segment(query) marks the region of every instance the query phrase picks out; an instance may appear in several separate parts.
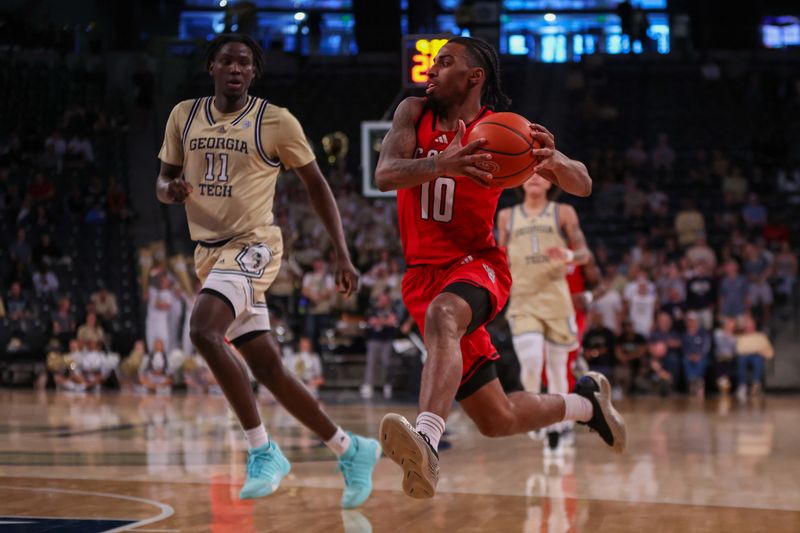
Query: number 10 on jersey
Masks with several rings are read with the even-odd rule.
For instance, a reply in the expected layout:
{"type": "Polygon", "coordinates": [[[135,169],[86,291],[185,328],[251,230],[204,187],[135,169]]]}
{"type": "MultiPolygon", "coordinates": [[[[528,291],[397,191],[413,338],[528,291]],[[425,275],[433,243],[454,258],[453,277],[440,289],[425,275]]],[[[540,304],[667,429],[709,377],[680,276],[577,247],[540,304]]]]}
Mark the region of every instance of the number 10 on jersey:
{"type": "Polygon", "coordinates": [[[453,209],[454,195],[456,183],[453,178],[441,176],[432,181],[426,182],[421,185],[421,218],[428,221],[431,217],[434,221],[441,222],[450,222],[453,217],[453,209]],[[434,191],[431,195],[431,187],[434,191]]]}

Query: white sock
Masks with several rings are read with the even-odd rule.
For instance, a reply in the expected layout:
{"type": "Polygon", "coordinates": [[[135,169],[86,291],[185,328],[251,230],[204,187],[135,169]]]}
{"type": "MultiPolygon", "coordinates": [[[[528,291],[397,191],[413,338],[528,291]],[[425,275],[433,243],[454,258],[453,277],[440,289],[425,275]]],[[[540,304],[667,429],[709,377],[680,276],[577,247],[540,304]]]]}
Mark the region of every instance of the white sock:
{"type": "Polygon", "coordinates": [[[520,376],[522,384],[526,391],[536,393],[541,393],[541,378],[544,361],[544,339],[541,333],[527,333],[520,335],[516,335],[512,337],[513,344],[520,366],[520,376]]]}
{"type": "Polygon", "coordinates": [[[566,421],[571,421],[588,422],[591,418],[593,414],[593,407],[591,402],[586,398],[577,394],[571,393],[573,394],[560,394],[563,398],[565,402],[565,414],[563,420],[566,421]]]}
{"type": "Polygon", "coordinates": [[[351,442],[351,438],[341,427],[337,427],[337,431],[330,440],[325,441],[325,445],[338,457],[340,457],[349,449],[351,442]]]}
{"type": "Polygon", "coordinates": [[[445,429],[445,422],[443,418],[431,412],[421,412],[416,419],[416,431],[420,433],[424,433],[428,438],[433,449],[438,451],[438,445],[441,437],[445,429]]]}
{"type": "Polygon", "coordinates": [[[248,448],[251,450],[265,445],[269,443],[269,439],[264,425],[260,424],[259,426],[248,430],[244,430],[245,437],[248,443],[248,448]]]}

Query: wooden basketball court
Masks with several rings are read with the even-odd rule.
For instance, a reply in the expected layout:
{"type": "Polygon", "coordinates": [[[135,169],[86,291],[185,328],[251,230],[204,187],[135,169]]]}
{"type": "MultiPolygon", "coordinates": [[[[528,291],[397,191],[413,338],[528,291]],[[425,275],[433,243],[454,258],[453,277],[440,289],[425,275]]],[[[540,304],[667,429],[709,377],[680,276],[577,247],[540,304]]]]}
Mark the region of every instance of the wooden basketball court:
{"type": "MultiPolygon", "coordinates": [[[[492,440],[481,436],[458,410],[449,422],[451,449],[442,452],[442,476],[435,500],[412,501],[400,491],[400,470],[386,458],[378,463],[373,496],[357,511],[340,511],[339,502],[342,481],[332,454],[279,408],[263,406],[269,430],[292,462],[293,470],[274,496],[242,503],[237,496],[244,475],[245,444],[221,397],[142,397],[111,394],[81,396],[23,391],[1,391],[4,418],[0,424],[0,531],[53,532],[149,531],[154,532],[202,531],[242,533],[269,531],[314,532],[423,532],[436,531],[541,532],[592,531],[649,532],[800,532],[800,431],[800,397],[768,397],[742,405],[736,401],[642,398],[621,405],[629,426],[629,451],[621,457],[610,454],[595,436],[579,428],[574,453],[544,458],[541,445],[524,436],[492,440]]],[[[327,407],[344,428],[375,436],[381,416],[389,409],[414,417],[414,407],[355,402],[327,407]]]]}

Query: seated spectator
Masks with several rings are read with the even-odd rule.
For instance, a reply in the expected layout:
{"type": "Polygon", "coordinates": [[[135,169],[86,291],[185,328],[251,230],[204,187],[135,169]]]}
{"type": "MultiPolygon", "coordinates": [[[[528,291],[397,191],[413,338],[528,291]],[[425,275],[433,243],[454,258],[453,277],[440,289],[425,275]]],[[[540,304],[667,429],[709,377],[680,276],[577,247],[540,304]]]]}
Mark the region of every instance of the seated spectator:
{"type": "Polygon", "coordinates": [[[705,235],[699,235],[694,244],[686,250],[686,256],[691,266],[693,267],[701,262],[705,264],[709,271],[713,272],[716,268],[717,264],[717,259],[716,254],[712,248],[707,243],[705,235]]]}
{"type": "Polygon", "coordinates": [[[756,323],[752,316],[747,315],[743,320],[742,333],[736,338],[736,349],[738,372],[737,398],[745,401],[748,391],[748,367],[751,372],[750,387],[750,394],[755,396],[761,393],[762,387],[761,383],[765,359],[771,359],[774,355],[774,348],[766,335],[756,329],[756,323]]]}
{"type": "Polygon", "coordinates": [[[662,305],[670,301],[669,290],[673,289],[678,292],[678,298],[682,301],[685,297],[685,288],[686,282],[681,273],[676,263],[670,262],[662,267],[660,275],[655,282],[659,305],[662,305]]]}
{"type": "Polygon", "coordinates": [[[59,281],[55,274],[45,263],[40,263],[37,270],[33,275],[32,280],[37,298],[42,299],[53,300],[59,288],[59,281]]]}
{"type": "Polygon", "coordinates": [[[57,390],[61,390],[73,392],[82,392],[86,390],[86,382],[80,370],[80,365],[84,352],[79,343],[76,339],[72,339],[69,343],[69,350],[64,358],[63,365],[59,365],[60,369],[53,374],[57,390]]]}
{"type": "Polygon", "coordinates": [[[734,375],[734,357],[736,354],[736,320],[729,318],[722,320],[722,327],[716,329],[714,333],[714,340],[715,360],[717,380],[717,385],[721,394],[726,395],[730,392],[732,385],[731,379],[734,375]]]}
{"type": "Polygon", "coordinates": [[[690,311],[686,318],[686,329],[682,341],[684,372],[689,388],[689,393],[702,398],[704,394],[704,379],[711,348],[711,343],[708,333],[700,327],[699,320],[697,314],[690,311]]]}
{"type": "Polygon", "coordinates": [[[648,156],[644,148],[644,142],[641,138],[637,138],[630,147],[626,149],[624,156],[625,162],[629,169],[638,169],[643,167],[647,164],[648,156]]]}
{"type": "Polygon", "coordinates": [[[730,260],[724,266],[725,277],[721,280],[719,290],[719,313],[722,318],[728,318],[741,319],[749,310],[750,305],[748,296],[749,290],[749,285],[747,279],[743,276],[739,274],[739,264],[734,260],[730,260]]]}
{"type": "Polygon", "coordinates": [[[284,351],[284,364],[293,375],[306,386],[315,398],[318,398],[319,387],[325,382],[322,373],[322,364],[319,355],[313,351],[313,346],[311,340],[307,337],[301,337],[298,344],[298,348],[297,352],[288,349],[284,351]]]}
{"type": "Polygon", "coordinates": [[[763,245],[760,241],[758,244],[747,243],[744,250],[742,269],[748,283],[748,301],[751,309],[759,309],[761,323],[768,324],[773,300],[772,288],[769,281],[772,274],[773,254],[764,249],[763,245]]]}
{"type": "Polygon", "coordinates": [[[723,174],[722,185],[722,192],[729,195],[734,203],[740,205],[743,203],[747,195],[749,186],[746,178],[743,174],[741,168],[737,167],[732,167],[730,171],[723,174]]]}
{"type": "MultiPolygon", "coordinates": [[[[716,283],[709,270],[708,266],[705,262],[701,261],[694,266],[688,275],[686,282],[686,294],[685,309],[696,313],[700,322],[701,327],[709,331],[713,325],[714,317],[713,310],[716,298],[716,283]]],[[[674,313],[673,320],[676,320],[674,313]]],[[[682,324],[679,329],[683,329],[682,324]]]]}
{"type": "Polygon", "coordinates": [[[650,357],[650,369],[653,373],[653,378],[660,392],[666,394],[673,390],[680,376],[680,370],[682,350],[682,342],[681,335],[674,329],[671,317],[667,312],[659,312],[656,322],[656,326],[648,338],[648,349],[650,357]]]}
{"type": "Polygon", "coordinates": [[[54,197],[55,193],[53,184],[46,179],[43,173],[39,172],[35,174],[35,176],[28,188],[28,195],[32,200],[36,204],[48,202],[54,197]]]}
{"type": "Polygon", "coordinates": [[[279,318],[285,320],[295,313],[296,308],[295,297],[296,289],[302,278],[302,270],[291,255],[284,255],[281,261],[280,268],[273,283],[270,287],[269,294],[269,307],[279,318]]]}
{"type": "Polygon", "coordinates": [[[60,248],[56,245],[52,243],[49,233],[42,233],[40,237],[40,242],[34,247],[32,256],[34,262],[38,264],[43,263],[50,265],[57,264],[63,262],[64,256],[60,248]]]}
{"type": "Polygon", "coordinates": [[[183,378],[189,394],[205,394],[214,392],[214,389],[218,387],[216,380],[213,374],[210,370],[205,360],[198,354],[195,354],[185,357],[182,367],[183,378]]]}
{"type": "Polygon", "coordinates": [[[78,328],[77,335],[77,339],[83,346],[87,346],[91,343],[96,342],[102,345],[105,341],[105,334],[102,327],[98,323],[96,313],[89,311],[86,316],[86,322],[78,328]]]}
{"type": "Polygon", "coordinates": [[[66,348],[69,341],[76,332],[76,321],[71,309],[70,299],[66,297],[61,297],[58,301],[57,308],[52,317],[52,330],[53,334],[60,342],[62,348],[66,348]]]}
{"type": "Polygon", "coordinates": [[[373,387],[377,380],[383,387],[383,394],[385,399],[390,399],[392,395],[392,386],[389,377],[390,362],[393,351],[392,344],[397,334],[399,322],[397,317],[392,308],[392,304],[388,288],[374,300],[367,314],[367,358],[363,383],[360,390],[361,398],[370,399],[373,393],[373,387]],[[379,363],[381,367],[381,376],[376,380],[375,371],[379,363]]]}
{"type": "Polygon", "coordinates": [[[605,325],[602,313],[596,311],[592,311],[589,318],[589,327],[584,334],[582,342],[583,352],[583,356],[586,360],[591,370],[601,373],[614,383],[612,373],[615,360],[615,333],[605,325]]]}
{"type": "Polygon", "coordinates": [[[168,360],[164,348],[164,342],[160,339],[155,339],[152,351],[144,357],[138,371],[139,382],[143,393],[155,393],[161,395],[167,395],[171,393],[172,378],[169,374],[168,360]]]}
{"type": "Polygon", "coordinates": [[[11,260],[20,265],[27,266],[31,264],[32,258],[32,250],[26,239],[26,233],[24,229],[21,228],[17,230],[17,237],[15,242],[10,245],[8,249],[11,260]]]}
{"type": "Polygon", "coordinates": [[[698,237],[702,236],[706,234],[705,222],[702,214],[696,208],[693,200],[689,198],[683,200],[683,209],[676,214],[674,225],[677,234],[679,244],[685,247],[697,241],[698,237]]]}
{"type": "Polygon", "coordinates": [[[621,398],[623,394],[630,392],[634,378],[638,378],[642,367],[641,360],[646,354],[646,338],[635,331],[631,320],[625,320],[622,324],[622,332],[615,342],[616,361],[613,368],[614,384],[613,395],[617,398],[621,398]]]}
{"type": "Polygon", "coordinates": [[[9,319],[14,322],[21,322],[27,319],[33,318],[33,314],[31,302],[29,298],[22,290],[22,284],[18,281],[13,281],[6,298],[6,312],[9,319]]]}
{"type": "Polygon", "coordinates": [[[761,228],[767,223],[767,209],[760,202],[758,196],[754,193],[748,194],[748,202],[742,209],[742,215],[745,226],[748,230],[753,230],[761,228]]]}
{"type": "Polygon", "coordinates": [[[676,158],[675,152],[669,144],[668,135],[660,133],[657,146],[652,150],[651,157],[652,166],[655,171],[664,170],[671,171],[676,158]]]}
{"type": "Polygon", "coordinates": [[[109,325],[117,316],[119,312],[117,302],[116,296],[108,290],[102,282],[101,282],[97,291],[91,295],[90,300],[93,310],[103,323],[109,325]]]}
{"type": "Polygon", "coordinates": [[[775,287],[776,296],[780,299],[780,302],[788,302],[792,299],[797,278],[798,270],[798,261],[797,257],[792,251],[789,241],[783,241],[780,246],[780,250],[775,257],[773,275],[773,283],[775,287]]]}

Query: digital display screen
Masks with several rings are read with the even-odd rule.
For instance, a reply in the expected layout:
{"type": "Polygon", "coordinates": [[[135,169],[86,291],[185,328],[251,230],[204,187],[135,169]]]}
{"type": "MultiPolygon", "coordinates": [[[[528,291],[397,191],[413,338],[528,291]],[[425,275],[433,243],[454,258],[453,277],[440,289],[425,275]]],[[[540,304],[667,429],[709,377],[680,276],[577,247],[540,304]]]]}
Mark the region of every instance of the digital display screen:
{"type": "Polygon", "coordinates": [[[403,82],[405,87],[419,87],[424,86],[427,80],[427,76],[428,70],[433,63],[434,58],[441,48],[452,36],[448,34],[440,34],[438,35],[406,35],[403,39],[403,82]]]}

